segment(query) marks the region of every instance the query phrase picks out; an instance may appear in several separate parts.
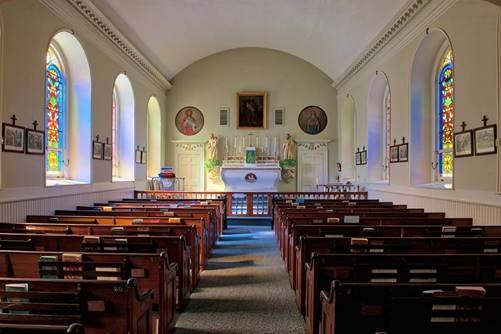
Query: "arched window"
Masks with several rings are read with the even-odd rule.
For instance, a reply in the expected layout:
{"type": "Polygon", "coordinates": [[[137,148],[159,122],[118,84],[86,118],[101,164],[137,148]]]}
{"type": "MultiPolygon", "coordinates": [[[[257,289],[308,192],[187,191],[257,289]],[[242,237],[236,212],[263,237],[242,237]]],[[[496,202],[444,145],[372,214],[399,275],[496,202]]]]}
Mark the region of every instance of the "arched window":
{"type": "Polygon", "coordinates": [[[442,181],[453,176],[453,138],[454,126],[453,122],[454,118],[454,90],[453,67],[453,56],[452,51],[449,47],[441,56],[438,72],[438,82],[437,93],[438,97],[437,120],[437,153],[438,175],[442,181]]]}
{"type": "Polygon", "coordinates": [[[374,182],[379,182],[388,183],[389,179],[389,147],[391,144],[391,100],[389,83],[386,75],[382,71],[377,71],[373,79],[369,88],[367,103],[367,120],[369,125],[367,129],[367,176],[369,181],[374,182]]]}
{"type": "Polygon", "coordinates": [[[118,140],[119,136],[118,132],[120,115],[119,114],[119,108],[116,89],[113,89],[112,100],[112,177],[115,178],[119,177],[118,158],[119,144],[118,140]]]}
{"type": "Polygon", "coordinates": [[[339,173],[340,181],[353,181],[355,178],[355,157],[354,157],[356,137],[356,115],[355,102],[352,96],[348,94],[344,102],[341,123],[341,143],[340,147],[341,157],[341,173],[339,173]]]}
{"type": "Polygon", "coordinates": [[[112,181],[133,181],[135,173],[135,143],[134,124],[135,106],[133,89],[129,78],[124,74],[119,74],[116,79],[113,91],[112,114],[112,181]]]}
{"type": "Polygon", "coordinates": [[[147,177],[154,177],[159,173],[161,165],[161,115],[160,106],[157,99],[153,96],[149,100],[148,104],[147,123],[147,177]]]}
{"type": "Polygon", "coordinates": [[[45,125],[46,147],[45,167],[46,181],[47,186],[87,183],[91,183],[91,155],[92,151],[91,128],[91,82],[90,69],[84,49],[73,33],[62,31],[53,36],[49,44],[46,55],[46,67],[45,88],[46,92],[45,111],[45,125]]]}
{"type": "Polygon", "coordinates": [[[46,60],[46,144],[47,148],[46,153],[46,174],[47,178],[64,178],[64,163],[67,159],[66,154],[66,133],[67,135],[66,116],[67,111],[66,98],[67,88],[64,67],[61,55],[57,47],[56,43],[51,43],[48,50],[46,60]]]}
{"type": "Polygon", "coordinates": [[[381,151],[383,155],[381,159],[383,163],[383,180],[389,180],[390,155],[391,135],[391,95],[388,84],[385,90],[382,109],[383,110],[382,117],[382,146],[381,151]]]}
{"type": "Polygon", "coordinates": [[[410,126],[409,155],[411,159],[410,168],[411,184],[418,186],[440,189],[453,189],[453,166],[454,162],[453,155],[454,89],[453,55],[451,43],[445,31],[437,28],[430,28],[422,40],[415,54],[412,66],[411,81],[410,126]]]}

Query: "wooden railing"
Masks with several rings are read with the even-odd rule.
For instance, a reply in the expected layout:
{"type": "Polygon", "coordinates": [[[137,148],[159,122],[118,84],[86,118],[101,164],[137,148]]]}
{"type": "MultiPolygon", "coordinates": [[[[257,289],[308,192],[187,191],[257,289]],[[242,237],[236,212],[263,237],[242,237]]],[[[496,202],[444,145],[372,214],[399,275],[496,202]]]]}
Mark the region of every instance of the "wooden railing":
{"type": "Polygon", "coordinates": [[[360,191],[334,192],[235,192],[187,192],[137,190],[135,193],[135,198],[140,199],[180,199],[213,200],[215,199],[226,200],[226,211],[229,218],[245,217],[254,218],[263,218],[272,216],[273,199],[320,199],[334,199],[349,200],[368,199],[368,192],[360,191]]]}

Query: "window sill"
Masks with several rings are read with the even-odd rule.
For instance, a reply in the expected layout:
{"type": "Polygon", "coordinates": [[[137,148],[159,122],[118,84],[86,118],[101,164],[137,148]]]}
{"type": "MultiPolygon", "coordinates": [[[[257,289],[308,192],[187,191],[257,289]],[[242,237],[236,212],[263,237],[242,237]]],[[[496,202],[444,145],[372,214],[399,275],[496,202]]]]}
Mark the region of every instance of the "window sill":
{"type": "Polygon", "coordinates": [[[390,183],[390,181],[388,180],[378,180],[374,181],[367,181],[367,184],[378,185],[389,185],[390,183]]]}
{"type": "Polygon", "coordinates": [[[62,186],[75,185],[81,185],[90,184],[87,182],[85,182],[68,179],[46,179],[46,187],[62,186]]]}
{"type": "Polygon", "coordinates": [[[418,185],[417,185],[414,187],[421,188],[431,189],[448,190],[453,190],[453,188],[452,183],[438,182],[434,182],[430,183],[418,185]]]}
{"type": "Polygon", "coordinates": [[[135,181],[130,179],[124,178],[116,177],[112,177],[112,182],[133,182],[135,181]]]}

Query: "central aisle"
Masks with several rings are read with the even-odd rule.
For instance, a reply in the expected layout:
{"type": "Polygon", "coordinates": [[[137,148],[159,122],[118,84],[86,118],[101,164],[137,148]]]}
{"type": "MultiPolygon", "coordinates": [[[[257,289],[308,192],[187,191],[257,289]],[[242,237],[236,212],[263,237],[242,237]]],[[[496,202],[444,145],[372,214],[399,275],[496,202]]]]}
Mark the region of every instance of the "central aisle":
{"type": "Polygon", "coordinates": [[[176,334],[215,333],[304,333],[304,322],[295,305],[293,291],[290,287],[287,275],[276,244],[273,231],[267,226],[231,226],[222,237],[213,253],[208,266],[201,276],[201,280],[197,289],[192,295],[188,306],[177,321],[176,334]]]}

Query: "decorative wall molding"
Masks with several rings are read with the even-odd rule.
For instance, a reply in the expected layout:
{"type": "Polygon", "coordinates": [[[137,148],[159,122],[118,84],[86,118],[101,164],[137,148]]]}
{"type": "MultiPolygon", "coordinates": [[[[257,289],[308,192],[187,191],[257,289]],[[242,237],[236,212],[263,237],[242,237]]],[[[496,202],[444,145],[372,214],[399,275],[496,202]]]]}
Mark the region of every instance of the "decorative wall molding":
{"type": "Polygon", "coordinates": [[[204,148],[204,144],[202,143],[176,143],[175,145],[176,149],[181,149],[185,151],[193,151],[198,149],[202,149],[204,148]]]}
{"type": "Polygon", "coordinates": [[[319,149],[328,147],[328,143],[299,143],[297,144],[298,148],[303,148],[309,150],[319,150],[319,149]]]}
{"type": "Polygon", "coordinates": [[[459,0],[412,0],[405,6],[361,54],[339,77],[334,80],[333,87],[338,89],[363,68],[377,55],[384,49],[388,47],[391,41],[392,48],[401,47],[405,45],[423,31],[423,27],[429,24],[459,0]],[[418,14],[426,11],[426,15],[421,15],[419,20],[415,20],[418,14]]]}
{"type": "Polygon", "coordinates": [[[140,72],[153,82],[158,87],[166,90],[172,87],[170,83],[160,71],[136,48],[133,45],[103,13],[89,0],[65,0],[64,2],[60,0],[38,0],[44,5],[61,18],[71,22],[72,25],[78,25],[77,21],[71,19],[76,14],[85,20],[90,26],[94,28],[94,32],[99,32],[98,36],[102,37],[107,43],[115,46],[115,50],[119,51],[122,56],[126,58],[138,68],[140,72]],[[67,3],[72,10],[71,11],[65,6],[67,3]]]}
{"type": "Polygon", "coordinates": [[[298,149],[314,150],[318,150],[326,148],[328,148],[329,144],[333,140],[325,140],[321,139],[317,140],[308,139],[304,139],[302,140],[300,139],[295,141],[297,144],[298,149]]]}

